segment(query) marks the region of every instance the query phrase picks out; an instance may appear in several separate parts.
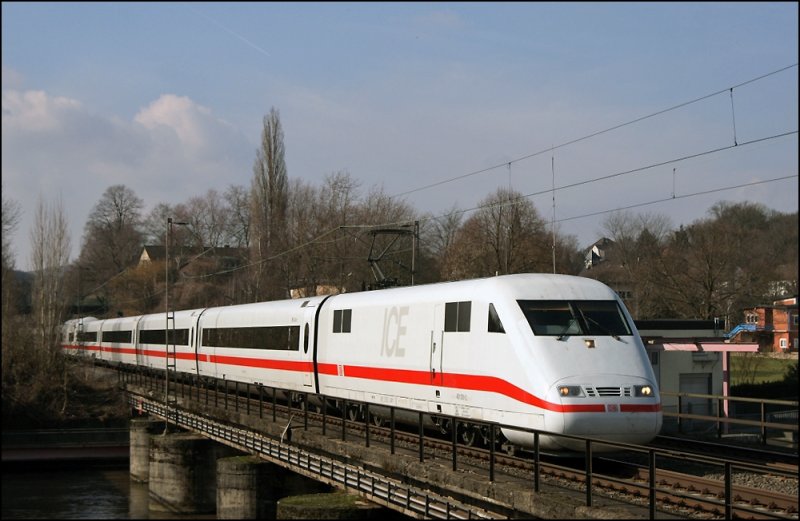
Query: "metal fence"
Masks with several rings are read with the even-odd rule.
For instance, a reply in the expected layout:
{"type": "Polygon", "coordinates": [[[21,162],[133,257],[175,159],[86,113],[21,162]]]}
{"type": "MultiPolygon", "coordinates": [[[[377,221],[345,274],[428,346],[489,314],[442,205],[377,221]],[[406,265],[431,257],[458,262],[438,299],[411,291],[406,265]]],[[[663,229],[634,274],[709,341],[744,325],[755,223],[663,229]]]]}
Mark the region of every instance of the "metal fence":
{"type": "Polygon", "coordinates": [[[718,438],[729,436],[737,436],[758,438],[763,446],[769,443],[780,444],[797,445],[798,423],[798,401],[764,399],[661,391],[662,396],[677,397],[678,406],[664,409],[664,419],[663,434],[672,432],[714,435],[718,438]]]}

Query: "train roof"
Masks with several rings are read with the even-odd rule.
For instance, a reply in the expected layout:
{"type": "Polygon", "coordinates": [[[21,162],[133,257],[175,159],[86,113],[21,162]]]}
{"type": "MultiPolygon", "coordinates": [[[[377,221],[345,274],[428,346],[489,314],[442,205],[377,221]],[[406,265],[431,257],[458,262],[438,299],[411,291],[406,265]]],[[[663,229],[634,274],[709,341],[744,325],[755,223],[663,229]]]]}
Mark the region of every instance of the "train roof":
{"type": "MultiPolygon", "coordinates": [[[[512,300],[604,300],[616,298],[616,293],[606,285],[594,279],[570,275],[538,273],[503,275],[484,278],[419,285],[333,295],[331,301],[335,305],[367,305],[378,300],[388,300],[395,303],[437,300],[455,301],[484,299],[495,300],[502,296],[512,300]]],[[[256,315],[267,308],[272,312],[296,313],[299,308],[319,305],[327,296],[315,296],[304,298],[262,302],[207,308],[174,311],[176,317],[201,313],[208,317],[221,317],[234,312],[243,319],[248,316],[256,315]]],[[[138,320],[140,315],[94,320],[111,326],[138,320]]],[[[165,319],[165,312],[140,316],[144,323],[165,319]]],[[[83,319],[87,322],[92,319],[83,319]]]]}
{"type": "Polygon", "coordinates": [[[534,299],[541,300],[595,300],[614,299],[617,294],[607,286],[596,280],[578,276],[554,274],[529,274],[504,275],[484,278],[378,290],[373,291],[341,294],[333,298],[341,303],[348,302],[356,305],[362,300],[365,304],[376,299],[388,299],[395,302],[421,300],[471,300],[496,298],[501,295],[514,300],[534,299]]]}

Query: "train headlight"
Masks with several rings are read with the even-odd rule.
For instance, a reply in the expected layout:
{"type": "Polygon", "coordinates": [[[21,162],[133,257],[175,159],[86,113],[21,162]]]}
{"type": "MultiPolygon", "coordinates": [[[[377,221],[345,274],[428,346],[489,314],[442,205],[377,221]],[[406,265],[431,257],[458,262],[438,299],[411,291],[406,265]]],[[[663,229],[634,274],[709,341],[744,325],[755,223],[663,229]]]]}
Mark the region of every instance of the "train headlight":
{"type": "Polygon", "coordinates": [[[653,396],[653,388],[649,385],[640,385],[634,387],[635,391],[635,396],[640,397],[649,397],[653,396]]]}
{"type": "Polygon", "coordinates": [[[561,397],[571,397],[582,396],[583,394],[580,386],[558,386],[557,389],[561,397]]]}

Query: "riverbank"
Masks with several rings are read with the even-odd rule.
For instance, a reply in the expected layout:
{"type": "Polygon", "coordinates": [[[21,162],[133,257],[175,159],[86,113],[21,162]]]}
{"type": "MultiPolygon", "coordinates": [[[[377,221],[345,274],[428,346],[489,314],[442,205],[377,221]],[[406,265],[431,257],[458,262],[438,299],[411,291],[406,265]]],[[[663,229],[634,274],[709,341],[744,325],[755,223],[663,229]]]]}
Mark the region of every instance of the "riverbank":
{"type": "Polygon", "coordinates": [[[53,429],[26,431],[2,431],[2,463],[6,465],[11,463],[56,462],[73,462],[103,460],[129,460],[129,428],[106,428],[74,429],[53,429]]]}
{"type": "MultiPolygon", "coordinates": [[[[68,377],[65,397],[57,408],[51,403],[37,403],[21,405],[9,399],[16,393],[3,394],[2,428],[4,432],[48,429],[127,428],[129,417],[129,410],[124,394],[118,387],[118,377],[116,371],[86,363],[69,360],[67,364],[68,377]]],[[[17,386],[24,385],[18,382],[17,386]]]]}

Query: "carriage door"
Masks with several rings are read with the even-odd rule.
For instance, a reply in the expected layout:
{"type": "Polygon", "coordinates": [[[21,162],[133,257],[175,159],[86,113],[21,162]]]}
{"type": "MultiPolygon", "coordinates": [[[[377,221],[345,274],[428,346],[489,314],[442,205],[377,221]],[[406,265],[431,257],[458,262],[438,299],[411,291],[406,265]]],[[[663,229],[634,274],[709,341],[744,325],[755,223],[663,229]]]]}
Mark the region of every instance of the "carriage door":
{"type": "Polygon", "coordinates": [[[307,301],[302,304],[303,310],[301,323],[299,329],[299,346],[300,356],[307,366],[303,371],[303,387],[316,392],[314,388],[315,358],[316,357],[314,336],[315,332],[315,322],[317,309],[317,305],[312,301],[307,301]]]}
{"type": "Polygon", "coordinates": [[[134,343],[135,358],[135,362],[137,366],[142,366],[146,365],[146,357],[143,351],[139,337],[140,333],[140,323],[142,319],[141,315],[137,320],[135,325],[133,329],[132,340],[134,343]]]}
{"type": "Polygon", "coordinates": [[[202,331],[200,325],[200,319],[207,308],[192,312],[189,333],[189,341],[190,349],[194,352],[195,369],[197,376],[204,374],[214,376],[216,371],[208,368],[215,368],[217,364],[202,366],[199,364],[209,362],[212,360],[208,353],[201,353],[202,331]]]}
{"type": "Polygon", "coordinates": [[[433,323],[430,336],[430,358],[429,363],[431,384],[441,385],[443,380],[442,375],[442,365],[444,345],[444,304],[434,304],[433,323]]]}

